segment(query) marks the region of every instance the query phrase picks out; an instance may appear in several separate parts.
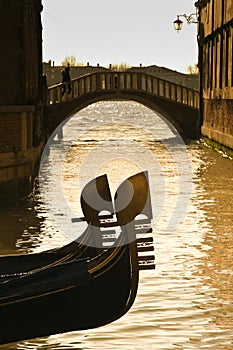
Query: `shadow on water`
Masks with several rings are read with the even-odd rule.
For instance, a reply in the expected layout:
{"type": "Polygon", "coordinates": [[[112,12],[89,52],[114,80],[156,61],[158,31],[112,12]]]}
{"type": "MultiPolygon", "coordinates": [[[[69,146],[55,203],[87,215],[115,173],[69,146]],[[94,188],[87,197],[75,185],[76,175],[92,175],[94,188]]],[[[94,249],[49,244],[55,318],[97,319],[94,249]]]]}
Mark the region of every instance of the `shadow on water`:
{"type": "Polygon", "coordinates": [[[40,244],[40,235],[41,227],[43,224],[43,217],[39,217],[36,208],[35,202],[32,198],[28,198],[21,201],[17,201],[10,203],[5,204],[1,204],[0,209],[1,214],[0,219],[0,254],[8,254],[27,253],[40,244]]]}

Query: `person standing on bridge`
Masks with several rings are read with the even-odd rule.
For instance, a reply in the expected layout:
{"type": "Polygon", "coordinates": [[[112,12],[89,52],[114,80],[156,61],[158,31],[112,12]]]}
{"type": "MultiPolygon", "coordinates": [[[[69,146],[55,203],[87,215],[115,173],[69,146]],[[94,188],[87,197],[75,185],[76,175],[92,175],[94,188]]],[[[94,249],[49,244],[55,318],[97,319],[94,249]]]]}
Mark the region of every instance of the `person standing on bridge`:
{"type": "Polygon", "coordinates": [[[71,84],[66,84],[66,83],[71,81],[70,75],[69,70],[70,72],[70,67],[68,64],[67,67],[63,70],[62,71],[62,83],[64,83],[63,87],[62,88],[62,97],[66,91],[66,87],[68,87],[68,94],[70,94],[71,90],[71,84]]]}

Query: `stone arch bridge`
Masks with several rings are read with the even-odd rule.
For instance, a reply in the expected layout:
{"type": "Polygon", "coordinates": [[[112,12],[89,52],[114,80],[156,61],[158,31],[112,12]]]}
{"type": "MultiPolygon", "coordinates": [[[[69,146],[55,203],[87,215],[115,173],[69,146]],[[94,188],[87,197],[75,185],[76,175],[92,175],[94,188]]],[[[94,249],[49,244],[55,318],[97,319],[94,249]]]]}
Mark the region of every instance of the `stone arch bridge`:
{"type": "Polygon", "coordinates": [[[59,84],[48,87],[47,93],[48,133],[51,134],[58,125],[68,117],[74,114],[85,107],[95,102],[103,100],[132,100],[142,104],[161,114],[171,122],[182,135],[187,138],[194,138],[198,137],[200,128],[199,121],[199,92],[183,86],[140,72],[126,72],[96,72],[79,77],[66,84],[59,84]],[[69,83],[72,91],[68,93],[68,87],[69,83]],[[65,93],[61,95],[65,85],[66,89],[65,93]]]}

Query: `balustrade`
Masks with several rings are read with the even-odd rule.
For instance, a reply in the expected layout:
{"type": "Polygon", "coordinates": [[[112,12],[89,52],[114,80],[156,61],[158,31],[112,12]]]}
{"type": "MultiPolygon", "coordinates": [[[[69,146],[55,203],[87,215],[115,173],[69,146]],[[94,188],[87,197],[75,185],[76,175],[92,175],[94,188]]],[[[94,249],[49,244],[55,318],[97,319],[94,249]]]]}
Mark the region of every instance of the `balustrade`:
{"type": "Polygon", "coordinates": [[[158,96],[196,108],[199,108],[199,96],[198,92],[190,89],[162,79],[142,73],[130,72],[109,72],[105,73],[101,72],[102,73],[94,73],[74,79],[70,82],[65,84],[67,86],[65,92],[62,97],[62,89],[64,84],[57,84],[48,88],[48,105],[51,105],[64,102],[64,101],[101,90],[129,90],[144,91],[150,94],[158,96]],[[70,95],[67,90],[68,84],[70,84],[72,89],[70,95]]]}
{"type": "Polygon", "coordinates": [[[137,90],[138,88],[138,78],[136,73],[133,73],[132,76],[132,88],[133,90],[137,90]]]}

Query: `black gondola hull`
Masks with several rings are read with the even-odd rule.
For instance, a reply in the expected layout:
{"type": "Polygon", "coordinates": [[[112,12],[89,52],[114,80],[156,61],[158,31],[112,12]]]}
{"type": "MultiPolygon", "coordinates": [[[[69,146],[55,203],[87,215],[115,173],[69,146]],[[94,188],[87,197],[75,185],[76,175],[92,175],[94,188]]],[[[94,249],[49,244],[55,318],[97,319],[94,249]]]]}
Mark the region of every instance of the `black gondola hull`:
{"type": "MultiPolygon", "coordinates": [[[[104,271],[100,272],[100,275],[94,277],[86,270],[86,264],[82,262],[73,262],[72,267],[73,273],[69,272],[68,280],[64,283],[66,279],[64,275],[68,272],[64,270],[63,274],[56,283],[58,288],[54,291],[54,284],[48,292],[48,286],[37,288],[37,295],[33,295],[29,289],[27,295],[27,283],[22,281],[22,287],[17,286],[15,290],[20,294],[20,288],[25,289],[20,297],[7,297],[4,303],[4,297],[1,298],[0,317],[2,322],[0,338],[0,344],[8,343],[31,338],[45,336],[69,331],[82,330],[99,327],[115,320],[127,311],[127,303],[129,299],[131,288],[131,266],[129,250],[127,246],[119,250],[120,251],[108,267],[104,266],[104,271]]],[[[13,292],[13,283],[11,287],[13,292]]],[[[4,295],[4,289],[1,294],[4,295]]]]}

